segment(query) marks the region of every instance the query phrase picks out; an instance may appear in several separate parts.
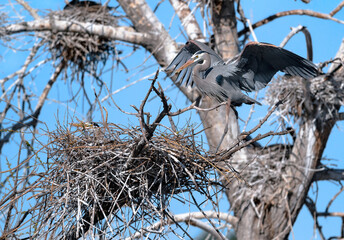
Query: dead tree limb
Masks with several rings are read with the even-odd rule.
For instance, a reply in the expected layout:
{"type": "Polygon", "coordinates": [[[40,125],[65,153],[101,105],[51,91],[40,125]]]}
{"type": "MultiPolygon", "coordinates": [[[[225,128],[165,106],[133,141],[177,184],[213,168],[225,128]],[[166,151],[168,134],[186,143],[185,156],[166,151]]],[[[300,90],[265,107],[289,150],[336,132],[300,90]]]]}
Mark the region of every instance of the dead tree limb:
{"type": "Polygon", "coordinates": [[[337,181],[343,181],[344,179],[344,169],[327,169],[326,167],[326,169],[319,171],[318,171],[314,174],[313,181],[326,181],[330,180],[337,181]]]}
{"type": "MultiPolygon", "coordinates": [[[[254,29],[261,26],[266,24],[278,18],[293,15],[304,15],[312,17],[314,17],[327,20],[331,20],[344,25],[344,21],[334,18],[329,14],[326,14],[313,11],[311,10],[299,9],[297,10],[292,10],[280,12],[270,16],[253,24],[252,27],[254,29]]],[[[246,28],[238,32],[238,36],[240,37],[250,31],[246,28]]]]}

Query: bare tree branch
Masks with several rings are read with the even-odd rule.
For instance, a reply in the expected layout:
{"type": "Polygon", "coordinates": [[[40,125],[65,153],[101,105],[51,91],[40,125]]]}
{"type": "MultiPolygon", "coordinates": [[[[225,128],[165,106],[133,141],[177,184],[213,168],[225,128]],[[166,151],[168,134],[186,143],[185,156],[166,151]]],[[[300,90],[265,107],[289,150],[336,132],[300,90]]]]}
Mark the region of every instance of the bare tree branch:
{"type": "Polygon", "coordinates": [[[344,191],[344,187],[342,187],[332,198],[329,202],[326,207],[325,212],[329,212],[329,208],[330,208],[332,204],[343,191],[344,191]]]}
{"type": "Polygon", "coordinates": [[[215,237],[218,239],[223,239],[223,236],[219,236],[218,232],[213,228],[206,224],[204,226],[204,223],[199,221],[194,221],[197,219],[216,219],[224,221],[233,226],[237,225],[238,219],[229,214],[221,212],[207,211],[202,212],[193,212],[182,214],[174,215],[173,218],[174,221],[170,220],[166,221],[160,221],[149,227],[145,230],[142,232],[137,232],[127,239],[126,240],[130,239],[141,238],[144,234],[150,230],[157,230],[161,228],[162,226],[167,225],[173,224],[175,222],[183,222],[188,223],[194,226],[201,228],[205,231],[210,233],[215,237]]]}
{"type": "Polygon", "coordinates": [[[179,110],[175,112],[169,113],[169,116],[176,116],[181,114],[187,111],[194,109],[198,111],[205,112],[211,111],[215,109],[219,108],[219,107],[227,104],[227,102],[223,102],[217,105],[210,108],[205,109],[197,107],[196,105],[197,105],[195,101],[194,103],[193,103],[189,106],[183,109],[179,109],[179,110]]]}
{"type": "MultiPolygon", "coordinates": [[[[297,10],[292,10],[280,12],[270,16],[253,24],[252,27],[254,29],[270,22],[278,18],[286,16],[295,15],[305,15],[318,18],[335,21],[336,22],[342,24],[344,24],[344,21],[334,18],[331,15],[317,12],[311,10],[299,9],[297,10]]],[[[238,35],[239,37],[248,32],[250,30],[247,28],[238,32],[238,35]]]]}
{"type": "Polygon", "coordinates": [[[331,16],[333,16],[341,10],[344,6],[344,1],[340,2],[342,3],[338,3],[340,4],[333,10],[328,14],[331,16]]]}
{"type": "Polygon", "coordinates": [[[324,240],[326,239],[322,231],[322,226],[320,225],[317,216],[318,218],[318,214],[316,210],[316,206],[314,202],[311,198],[307,197],[305,201],[305,204],[307,207],[314,220],[315,224],[315,227],[318,229],[321,239],[324,240]]]}
{"type": "Polygon", "coordinates": [[[39,20],[40,18],[38,14],[37,15],[37,10],[34,9],[30,7],[28,3],[23,0],[15,0],[24,7],[36,20],[39,20]]]}
{"type": "Polygon", "coordinates": [[[318,171],[314,174],[313,181],[325,181],[330,180],[339,181],[343,181],[344,179],[344,169],[325,169],[321,171],[318,171]]]}
{"type": "Polygon", "coordinates": [[[169,0],[173,8],[177,14],[189,38],[189,39],[193,39],[195,40],[200,39],[204,39],[204,37],[197,21],[194,14],[191,11],[187,3],[187,2],[179,0],[169,0]]]}
{"type": "Polygon", "coordinates": [[[153,41],[153,42],[157,40],[157,35],[151,32],[150,33],[144,32],[135,32],[132,28],[128,27],[118,27],[104,26],[104,25],[87,22],[86,23],[74,21],[67,21],[52,19],[48,20],[36,20],[28,22],[24,22],[16,24],[12,24],[2,28],[6,35],[10,35],[18,33],[34,31],[35,32],[46,31],[69,32],[73,32],[93,34],[104,37],[114,40],[118,40],[136,44],[145,45],[153,41]]]}
{"type": "Polygon", "coordinates": [[[12,126],[8,131],[6,135],[0,140],[0,151],[1,153],[3,145],[6,143],[10,140],[10,137],[20,129],[26,127],[35,127],[37,124],[39,115],[47,97],[53,85],[62,71],[66,63],[60,63],[58,67],[55,70],[50,79],[46,85],[39,99],[34,112],[31,114],[23,118],[12,126]],[[27,121],[30,120],[29,122],[27,121]]]}
{"type": "Polygon", "coordinates": [[[344,212],[318,212],[317,214],[318,216],[327,217],[344,217],[344,212]]]}
{"type": "Polygon", "coordinates": [[[142,32],[151,32],[155,33],[159,37],[152,41],[146,42],[145,46],[155,57],[158,61],[160,65],[165,66],[171,61],[174,56],[173,52],[177,52],[177,46],[171,37],[165,29],[163,25],[156,16],[152,10],[144,0],[119,0],[118,2],[126,13],[134,25],[136,30],[142,32]],[[169,48],[169,51],[166,51],[166,48],[169,48]],[[171,55],[165,55],[171,53],[171,55]]]}
{"type": "Polygon", "coordinates": [[[310,34],[306,27],[299,25],[299,26],[295,28],[291,28],[292,30],[285,38],[281,43],[280,46],[281,47],[283,48],[292,37],[296,34],[301,31],[304,33],[306,39],[307,53],[307,59],[311,61],[313,60],[313,51],[311,35],[310,34]]]}
{"type": "MultiPolygon", "coordinates": [[[[178,52],[178,47],[175,41],[171,37],[162,24],[156,16],[152,10],[144,0],[118,0],[118,2],[126,13],[134,25],[136,30],[142,32],[153,32],[159,37],[153,41],[149,41],[149,43],[144,45],[145,48],[150,51],[160,65],[160,66],[165,67],[169,64],[178,52]]],[[[192,89],[180,85],[177,87],[183,92],[186,97],[192,101],[194,96],[192,89]]],[[[176,75],[173,79],[171,80],[176,80],[176,75]]]]}

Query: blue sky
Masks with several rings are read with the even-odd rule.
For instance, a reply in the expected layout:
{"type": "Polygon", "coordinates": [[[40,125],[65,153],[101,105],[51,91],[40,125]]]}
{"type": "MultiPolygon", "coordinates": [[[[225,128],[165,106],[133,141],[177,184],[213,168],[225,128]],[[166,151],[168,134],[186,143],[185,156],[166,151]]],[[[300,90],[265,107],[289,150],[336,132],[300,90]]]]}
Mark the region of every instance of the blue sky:
{"type": "MultiPolygon", "coordinates": [[[[318,19],[306,16],[288,16],[276,20],[255,30],[257,37],[259,41],[272,43],[278,45],[290,31],[290,27],[295,27],[301,24],[307,27],[312,36],[315,63],[326,61],[334,57],[344,36],[344,26],[329,20],[318,19]]],[[[51,131],[56,125],[56,118],[64,120],[66,115],[75,115],[82,119],[86,118],[87,107],[83,104],[85,100],[80,96],[77,100],[77,104],[68,104],[63,101],[70,97],[72,91],[76,91],[76,85],[68,82],[61,81],[55,85],[53,90],[49,96],[49,100],[44,108],[40,119],[46,122],[51,131]],[[61,104],[57,104],[52,99],[58,99],[61,104]]],[[[309,9],[323,13],[328,13],[334,9],[340,1],[330,1],[312,0],[310,4],[305,4],[298,0],[286,0],[282,1],[270,0],[248,0],[241,1],[246,15],[253,23],[277,12],[295,9],[309,9]]],[[[155,72],[158,67],[153,59],[149,58],[147,62],[140,67],[135,67],[151,54],[141,49],[134,58],[129,58],[124,61],[130,71],[126,74],[123,68],[115,69],[112,76],[110,71],[104,75],[104,80],[108,82],[112,81],[112,90],[118,89],[155,72]]],[[[114,95],[114,99],[119,106],[127,111],[133,111],[130,105],[139,106],[146,93],[150,83],[146,79],[114,95]]],[[[343,160],[344,148],[340,144],[344,141],[343,128],[343,123],[338,123],[331,135],[323,156],[337,161],[325,162],[337,164],[339,168],[344,168],[343,160]]],[[[18,69],[24,61],[27,53],[7,51],[1,45],[0,52],[2,56],[1,63],[5,68],[0,69],[0,78],[18,69]]],[[[303,209],[294,226],[294,233],[295,239],[313,239],[313,221],[307,209],[303,209]]],[[[311,191],[317,187],[319,188],[319,194],[317,202],[319,208],[324,210],[329,200],[340,188],[337,183],[320,183],[313,186],[311,191]]],[[[164,73],[160,73],[159,80],[163,87],[168,89],[166,93],[175,107],[180,108],[190,104],[181,93],[172,87],[169,79],[164,80],[164,73]]],[[[104,102],[105,107],[109,110],[109,121],[126,125],[138,125],[137,120],[121,113],[110,103],[104,102]]],[[[63,0],[29,0],[31,6],[45,12],[49,9],[55,10],[62,9],[64,5],[63,0]]],[[[33,73],[38,77],[29,85],[39,94],[44,86],[40,83],[45,83],[52,73],[52,68],[45,68],[33,73]]],[[[340,218],[328,218],[319,221],[326,224],[323,229],[326,237],[340,234],[340,218]]],[[[304,36],[300,33],[287,44],[286,48],[302,56],[306,57],[304,36]]],[[[169,4],[167,0],[158,8],[157,15],[167,29],[170,25],[173,14],[170,10],[169,4]]],[[[170,32],[171,36],[181,43],[186,41],[180,33],[181,26],[176,16],[172,22],[170,32]]],[[[179,118],[181,128],[189,118],[196,124],[200,124],[200,120],[195,112],[190,112],[179,118]]],[[[267,106],[257,107],[250,126],[254,126],[266,112],[267,106]]],[[[344,211],[344,199],[343,195],[334,202],[330,210],[344,211]]],[[[174,201],[171,209],[178,213],[189,211],[189,206],[183,206],[174,201]]],[[[161,108],[160,102],[156,99],[149,103],[148,109],[154,114],[161,108]]],[[[244,119],[248,115],[249,107],[243,107],[239,109],[239,116],[244,119]]],[[[334,17],[344,20],[344,9],[334,17]]],[[[222,208],[225,212],[228,208],[228,203],[224,199],[222,208]]],[[[270,125],[264,127],[262,131],[270,131],[270,125]]],[[[16,159],[8,152],[6,156],[10,159],[16,159]]],[[[100,120],[100,116],[95,114],[94,121],[100,120]]],[[[157,1],[150,0],[149,3],[152,7],[157,1]]],[[[192,229],[191,233],[196,235],[198,230],[192,229]]],[[[16,6],[17,11],[22,11],[20,6],[16,6]]],[[[93,81],[87,81],[91,88],[93,81]]],[[[109,69],[112,64],[108,64],[105,69],[109,69]]],[[[264,91],[258,96],[263,97],[264,91]]],[[[1,0],[4,4],[8,1],[1,0]]],[[[29,16],[26,20],[32,20],[29,16]]],[[[119,47],[125,51],[125,47],[119,47]]]]}

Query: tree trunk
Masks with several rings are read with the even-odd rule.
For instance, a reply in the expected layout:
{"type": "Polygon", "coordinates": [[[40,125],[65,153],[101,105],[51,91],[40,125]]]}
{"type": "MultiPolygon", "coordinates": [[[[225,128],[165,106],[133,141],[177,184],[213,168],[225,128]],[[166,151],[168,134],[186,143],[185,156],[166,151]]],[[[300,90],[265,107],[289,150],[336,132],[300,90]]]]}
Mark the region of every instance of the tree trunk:
{"type": "Polygon", "coordinates": [[[261,179],[256,184],[252,184],[250,188],[245,182],[233,181],[231,182],[227,191],[227,195],[235,214],[239,219],[236,229],[237,239],[286,239],[295,221],[307,195],[316,168],[320,160],[328,138],[335,121],[328,121],[323,126],[315,124],[312,118],[307,121],[303,124],[295,141],[293,146],[278,146],[268,147],[264,150],[258,148],[250,149],[249,161],[244,163],[236,161],[232,164],[236,170],[238,170],[246,181],[251,183],[250,178],[261,179]],[[262,171],[255,161],[261,161],[267,168],[266,172],[262,171]],[[267,175],[270,170],[275,171],[275,176],[270,174],[269,178],[267,175]]]}

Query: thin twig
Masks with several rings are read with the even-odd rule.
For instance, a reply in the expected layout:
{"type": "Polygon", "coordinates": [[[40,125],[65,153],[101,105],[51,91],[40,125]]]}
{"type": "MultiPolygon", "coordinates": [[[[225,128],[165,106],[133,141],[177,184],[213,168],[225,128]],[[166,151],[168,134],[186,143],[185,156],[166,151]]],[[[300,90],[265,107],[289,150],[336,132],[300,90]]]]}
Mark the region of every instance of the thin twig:
{"type": "Polygon", "coordinates": [[[38,118],[40,114],[42,108],[51,89],[53,85],[62,71],[66,63],[62,62],[61,62],[54,72],[41,94],[35,109],[33,113],[23,118],[12,126],[13,127],[7,128],[9,129],[7,134],[0,140],[0,152],[1,152],[3,145],[8,142],[12,134],[21,129],[25,127],[36,126],[38,122],[38,118]],[[29,122],[26,121],[30,119],[33,119],[29,122]]]}
{"type": "MultiPolygon", "coordinates": [[[[243,131],[245,131],[247,126],[248,126],[248,124],[254,112],[254,109],[256,104],[252,104],[252,106],[251,106],[249,114],[245,122],[245,124],[243,128],[243,131]]],[[[254,100],[257,100],[258,92],[257,90],[255,93],[254,100]]]]}
{"type": "Polygon", "coordinates": [[[342,187],[332,198],[329,202],[326,207],[325,212],[329,212],[328,211],[330,207],[334,201],[335,200],[336,200],[339,195],[344,191],[344,187],[342,187]]]}
{"type": "Polygon", "coordinates": [[[30,7],[28,3],[23,0],[16,0],[19,4],[23,6],[36,20],[39,20],[40,18],[38,14],[37,15],[37,10],[34,9],[30,7]]]}
{"type": "Polygon", "coordinates": [[[228,102],[223,102],[213,107],[209,108],[201,108],[196,106],[197,104],[196,100],[195,102],[194,102],[189,106],[185,108],[181,109],[178,110],[178,111],[167,114],[170,116],[176,116],[181,114],[187,111],[194,109],[198,111],[205,111],[203,112],[211,111],[218,108],[223,105],[226,105],[227,103],[228,102]]]}
{"type": "Polygon", "coordinates": [[[333,16],[341,10],[344,6],[344,2],[343,0],[340,4],[339,2],[339,5],[328,14],[331,16],[333,16]]]}
{"type": "Polygon", "coordinates": [[[307,197],[305,201],[305,204],[310,212],[314,220],[316,228],[317,228],[319,233],[322,240],[324,240],[326,239],[322,231],[322,226],[319,224],[318,219],[318,214],[316,210],[316,206],[312,199],[308,197],[307,197]]]}
{"type": "Polygon", "coordinates": [[[271,136],[280,136],[289,134],[294,130],[282,130],[284,131],[276,132],[271,131],[264,134],[259,134],[254,138],[240,145],[239,145],[240,141],[238,139],[235,144],[233,144],[234,146],[233,146],[229,148],[231,150],[226,150],[220,153],[217,153],[217,155],[222,155],[221,158],[221,160],[227,159],[234,153],[253,143],[268,137],[271,136]],[[234,147],[235,145],[238,145],[238,146],[234,147]]]}

